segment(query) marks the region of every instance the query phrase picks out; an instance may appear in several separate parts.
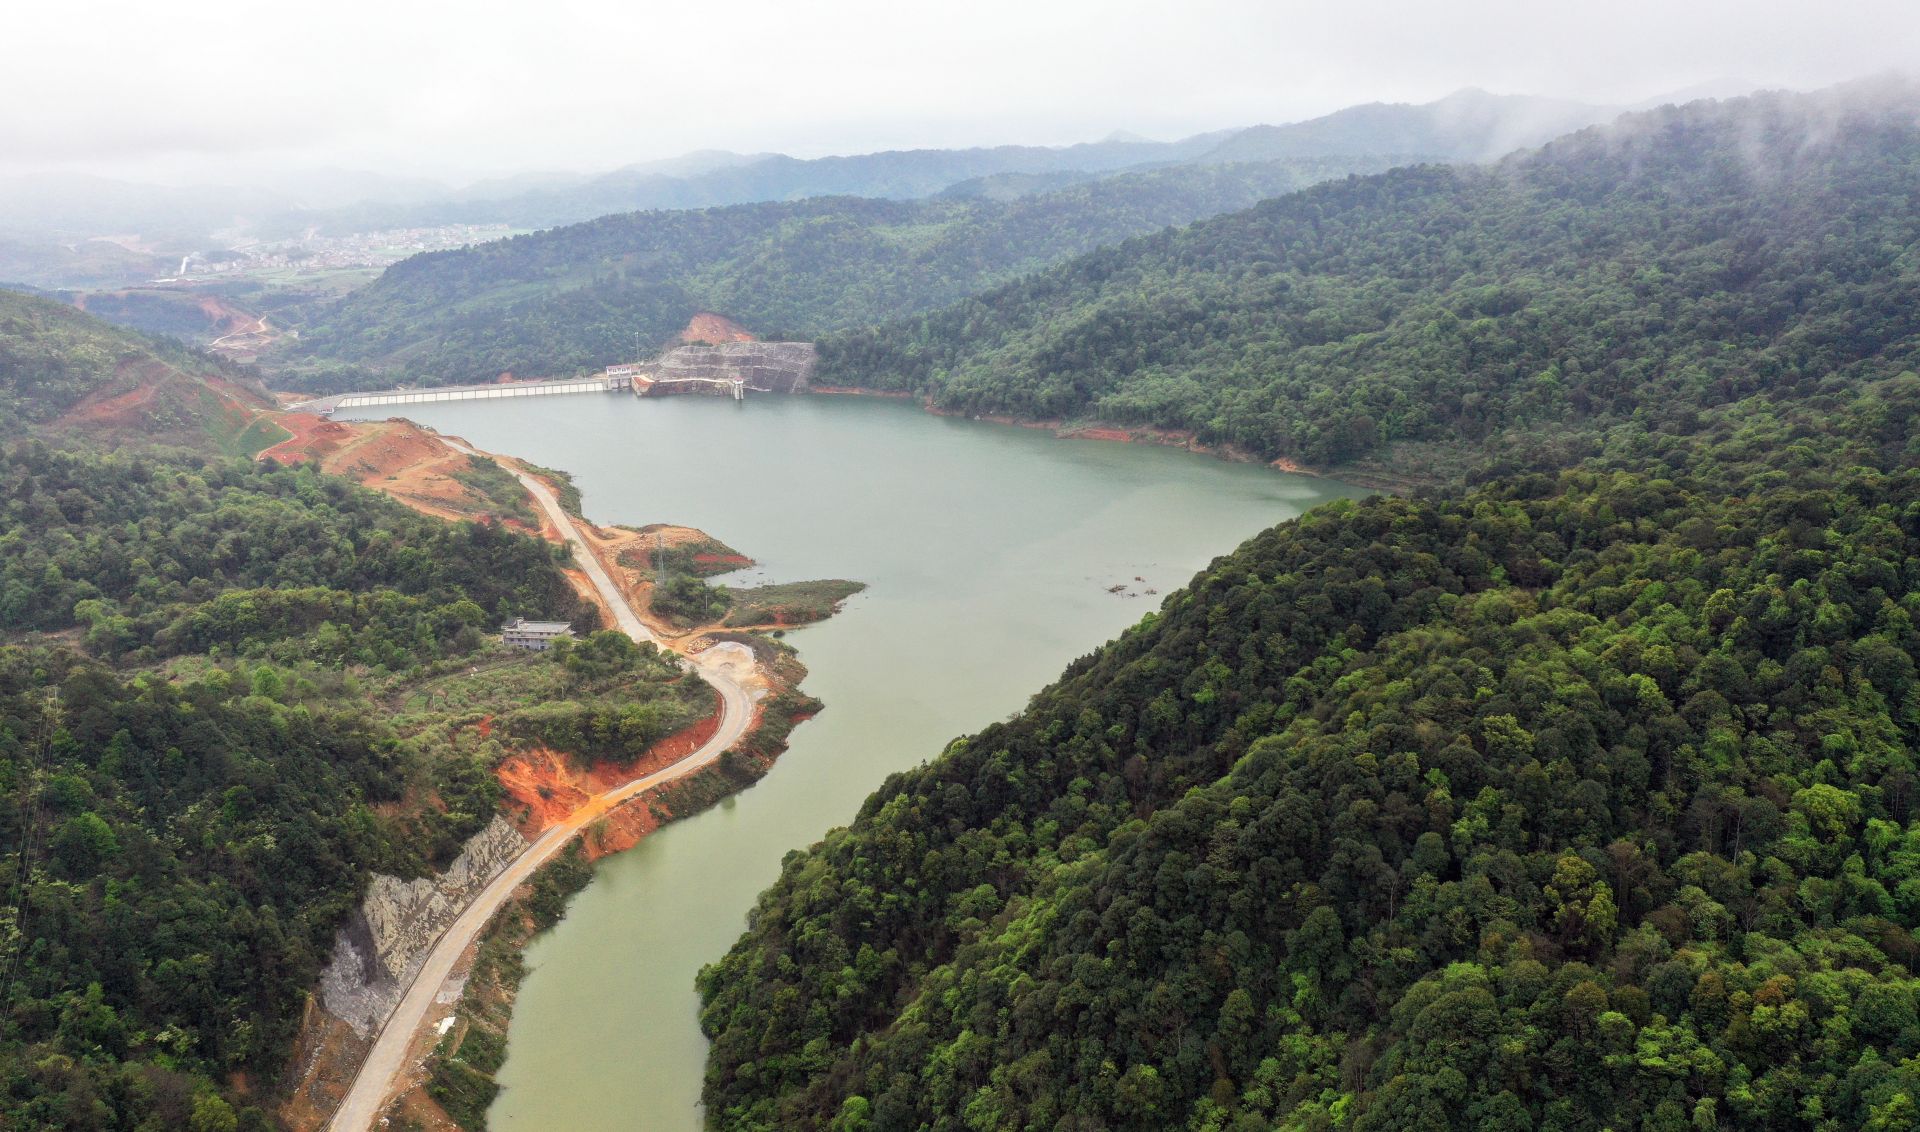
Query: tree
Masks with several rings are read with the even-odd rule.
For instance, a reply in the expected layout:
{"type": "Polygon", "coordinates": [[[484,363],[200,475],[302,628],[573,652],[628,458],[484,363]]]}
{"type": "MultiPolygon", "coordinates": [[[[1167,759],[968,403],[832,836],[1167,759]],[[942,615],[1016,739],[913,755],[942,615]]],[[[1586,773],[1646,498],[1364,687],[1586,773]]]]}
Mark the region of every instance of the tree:
{"type": "Polygon", "coordinates": [[[61,826],[51,842],[52,856],[69,879],[91,876],[120,851],[118,839],[112,829],[100,815],[89,811],[70,818],[61,826]]]}

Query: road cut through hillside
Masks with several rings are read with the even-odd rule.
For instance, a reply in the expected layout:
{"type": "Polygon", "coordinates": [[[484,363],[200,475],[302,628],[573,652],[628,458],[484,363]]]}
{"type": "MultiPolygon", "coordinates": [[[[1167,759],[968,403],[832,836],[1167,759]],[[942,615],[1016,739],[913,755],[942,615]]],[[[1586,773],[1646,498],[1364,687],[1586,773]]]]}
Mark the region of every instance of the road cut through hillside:
{"type": "MultiPolygon", "coordinates": [[[[463,954],[516,889],[575,836],[625,802],[649,790],[698,771],[740,741],[752,721],[755,693],[746,686],[753,664],[750,650],[736,644],[721,644],[691,658],[692,667],[718,691],[721,701],[721,722],[711,738],[679,761],[601,794],[561,822],[544,831],[486,887],[439,938],[376,1039],[328,1126],[334,1132],[363,1132],[371,1127],[393,1094],[416,1033],[433,1010],[436,996],[463,954]]],[[[577,560],[620,629],[637,641],[658,643],[547,486],[533,477],[516,471],[516,477],[574,549],[577,560]]],[[[470,456],[482,454],[458,442],[447,440],[449,446],[470,456]]]]}

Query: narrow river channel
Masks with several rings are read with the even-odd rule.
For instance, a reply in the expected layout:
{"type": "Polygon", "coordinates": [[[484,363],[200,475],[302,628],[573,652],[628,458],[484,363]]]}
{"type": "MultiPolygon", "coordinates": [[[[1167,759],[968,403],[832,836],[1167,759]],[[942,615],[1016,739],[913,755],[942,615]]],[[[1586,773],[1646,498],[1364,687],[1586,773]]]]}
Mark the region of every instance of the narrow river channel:
{"type": "Polygon", "coordinates": [[[834,620],[788,635],[812,673],[804,687],[827,703],[822,715],[795,730],[790,750],[763,782],[712,811],[664,828],[632,851],[606,860],[561,924],[532,946],[501,1076],[505,1089],[488,1117],[493,1129],[690,1131],[702,1127],[699,1093],[707,1046],[697,1027],[694,975],[735,941],[757,894],[777,876],[782,857],[848,820],[884,776],[935,756],[947,741],[1015,711],[1068,663],[1139,619],[1211,560],[1263,528],[1359,489],[1150,446],[1058,440],[1043,432],[931,416],[904,402],[848,397],[641,400],[587,395],[408,407],[411,418],[485,448],[574,473],[589,517],[602,524],[668,521],[699,527],[761,563],[758,570],[721,579],[737,584],[844,576],[870,585],[834,620]]]}

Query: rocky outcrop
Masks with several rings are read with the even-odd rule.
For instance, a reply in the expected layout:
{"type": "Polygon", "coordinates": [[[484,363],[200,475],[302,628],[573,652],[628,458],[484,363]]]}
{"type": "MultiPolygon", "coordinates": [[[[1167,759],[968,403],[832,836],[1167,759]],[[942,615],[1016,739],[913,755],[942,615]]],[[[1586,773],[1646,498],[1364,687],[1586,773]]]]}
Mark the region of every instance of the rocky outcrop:
{"type": "Polygon", "coordinates": [[[439,876],[409,880],[375,874],[363,903],[337,935],[335,949],[320,979],[320,1002],[329,1013],[345,1022],[363,1039],[375,1033],[397,1004],[402,993],[437,938],[485,886],[525,849],[528,843],[504,817],[498,816],[470,840],[447,870],[439,876]]]}
{"type": "Polygon", "coordinates": [[[740,381],[749,392],[774,393],[802,392],[807,388],[816,364],[816,348],[810,342],[730,342],[717,345],[688,345],[669,350],[644,370],[635,383],[635,391],[643,396],[685,392],[732,395],[731,384],[740,381]]]}

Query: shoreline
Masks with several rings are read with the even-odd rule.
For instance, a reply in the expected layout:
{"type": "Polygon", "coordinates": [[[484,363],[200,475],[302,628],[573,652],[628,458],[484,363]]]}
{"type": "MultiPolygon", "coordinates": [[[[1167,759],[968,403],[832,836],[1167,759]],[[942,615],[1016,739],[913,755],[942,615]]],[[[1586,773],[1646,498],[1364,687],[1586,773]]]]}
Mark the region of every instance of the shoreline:
{"type": "Polygon", "coordinates": [[[504,1062],[519,991],[527,972],[523,956],[537,940],[563,923],[574,898],[594,882],[599,861],[634,847],[665,826],[700,814],[760,781],[784,752],[791,729],[819,712],[820,702],[796,693],[805,668],[793,659],[797,671],[784,690],[757,703],[753,720],[738,744],[742,758],[709,763],[693,773],[630,798],[595,821],[515,890],[469,947],[470,955],[451,1014],[439,1024],[426,1026],[433,1038],[417,1033],[408,1087],[396,1092],[383,1112],[404,1120],[428,1114],[467,1132],[482,1130],[500,1088],[494,1075],[504,1062]],[[449,1100],[476,1111],[480,1120],[472,1123],[449,1109],[449,1100]],[[475,1054],[466,1056],[468,1040],[477,1036],[475,1054]]]}
{"type": "MultiPolygon", "coordinates": [[[[533,503],[538,525],[507,523],[577,553],[561,570],[575,590],[601,613],[603,625],[680,655],[714,687],[715,712],[658,743],[631,764],[572,766],[570,758],[537,748],[515,751],[490,771],[505,792],[494,814],[516,827],[529,846],[420,954],[431,966],[417,975],[371,1041],[348,1041],[342,1023],[312,999],[301,1033],[275,1109],[290,1128],[359,1131],[395,1111],[436,1113],[435,1123],[452,1119],[429,1093],[443,1037],[462,1022],[466,987],[481,948],[501,949],[500,935],[511,911],[564,860],[589,863],[637,844],[663,824],[701,812],[759,780],[771,769],[793,727],[824,706],[798,690],[806,673],[790,646],[746,632],[715,627],[674,630],[650,614],[644,588],[619,563],[618,539],[556,499],[563,494],[549,469],[531,469],[517,458],[483,451],[410,421],[356,422],[363,437],[385,437],[398,425],[427,442],[412,454],[421,466],[436,467],[450,457],[492,459],[517,476],[533,503]],[[540,767],[567,767],[569,805],[539,805],[550,793],[540,767]],[[460,949],[443,973],[432,967],[462,922],[484,909],[480,922],[461,932],[460,949]],[[338,1093],[325,1109],[301,1103],[316,1090],[338,1093]],[[452,1015],[434,1005],[454,990],[452,1015]],[[406,1004],[422,993],[431,1001],[419,1010],[406,1004]],[[370,1090],[380,1090],[363,1122],[370,1090]],[[503,893],[495,888],[517,873],[503,893]]],[[[388,489],[385,493],[414,509],[451,522],[473,517],[450,513],[442,500],[388,489]]],[[[284,460],[314,457],[293,443],[261,458],[284,460]]],[[[496,1008],[502,1045],[511,1016],[511,995],[496,1008]]],[[[511,963],[538,933],[509,948],[511,963]]],[[[557,923],[572,892],[566,892],[553,912],[557,923]]]]}
{"type": "MultiPolygon", "coordinates": [[[[737,744],[742,758],[722,758],[695,769],[671,783],[651,787],[605,809],[580,831],[565,853],[593,860],[630,848],[666,823],[694,815],[746,788],[765,774],[785,749],[787,733],[821,707],[804,696],[789,700],[805,670],[793,661],[800,674],[756,706],[737,744]]],[[[509,945],[495,937],[508,928],[504,912],[525,896],[528,880],[496,906],[491,920],[467,942],[467,959],[439,989],[443,1005],[451,994],[452,1011],[436,1008],[413,1031],[404,1070],[389,1078],[397,1087],[379,1112],[430,1112],[446,1118],[428,1090],[440,1070],[455,1074],[476,1071],[461,1051],[472,1022],[485,1013],[503,1051],[508,1040],[518,987],[501,985],[469,1002],[472,955],[478,947],[508,946],[515,957],[550,924],[509,945]],[[434,1030],[435,1018],[449,1029],[434,1030]]],[[[577,589],[601,608],[609,625],[621,622],[620,611],[638,620],[661,645],[680,649],[729,638],[719,627],[680,629],[649,615],[646,579],[631,576],[620,559],[623,528],[602,526],[586,518],[574,499],[567,502],[567,525],[586,553],[565,570],[577,589]],[[609,576],[625,610],[609,610],[584,570],[590,560],[609,576]]],[[[974,416],[937,409],[923,400],[921,409],[930,414],[1049,431],[1055,438],[1155,444],[1237,463],[1264,462],[1231,446],[1206,446],[1184,432],[1018,419],[1007,415],[974,416]]],[[[495,768],[497,777],[514,773],[522,790],[508,785],[508,799],[499,811],[532,839],[557,816],[555,806],[532,827],[528,821],[526,789],[545,795],[549,788],[578,797],[578,781],[528,771],[531,759],[512,755],[495,768]]],[[[516,475],[538,481],[550,497],[564,497],[571,485],[565,472],[535,466],[517,457],[476,450],[457,437],[399,418],[381,423],[423,433],[458,452],[489,457],[516,475]]],[[[812,390],[827,396],[869,396],[889,400],[917,400],[914,394],[828,387],[812,390]]],[[[569,540],[544,513],[538,533],[549,541],[566,544],[569,540]]],[[[1273,461],[1272,470],[1330,478],[1286,461],[1273,461]]],[[[762,637],[763,646],[793,654],[789,647],[762,637]]],[[[762,634],[780,626],[755,626],[762,634]]],[[[659,765],[651,751],[645,761],[659,765]]]]}
{"type": "MultiPolygon", "coordinates": [[[[1371,471],[1359,468],[1326,468],[1305,464],[1287,456],[1267,460],[1231,443],[1211,444],[1199,441],[1192,430],[1163,428],[1156,426],[1128,426],[1094,420],[1071,422],[1061,418],[1025,418],[1006,413],[974,414],[935,406],[930,399],[903,392],[846,390],[861,395],[918,400],[923,411],[936,416],[1049,432],[1057,439],[1152,445],[1172,448],[1233,463],[1262,464],[1277,472],[1340,482],[1387,493],[1406,494],[1432,483],[1421,477],[1371,471]]],[[[828,387],[833,395],[842,395],[846,387],[828,387]]]]}

